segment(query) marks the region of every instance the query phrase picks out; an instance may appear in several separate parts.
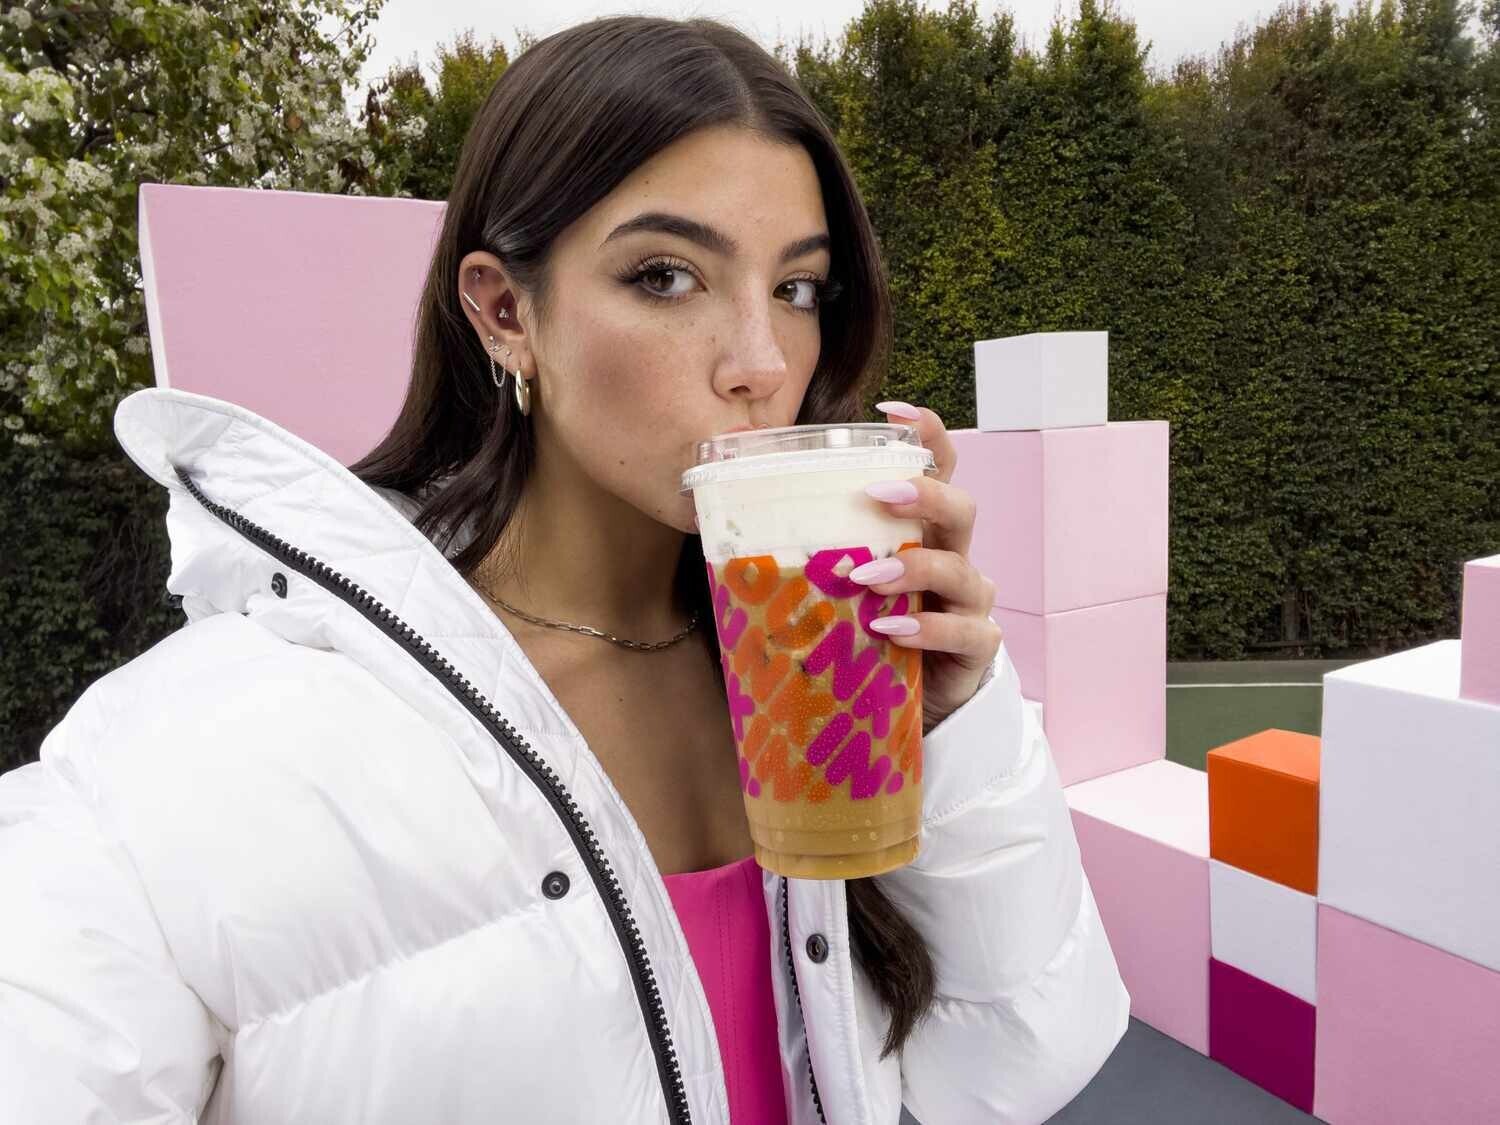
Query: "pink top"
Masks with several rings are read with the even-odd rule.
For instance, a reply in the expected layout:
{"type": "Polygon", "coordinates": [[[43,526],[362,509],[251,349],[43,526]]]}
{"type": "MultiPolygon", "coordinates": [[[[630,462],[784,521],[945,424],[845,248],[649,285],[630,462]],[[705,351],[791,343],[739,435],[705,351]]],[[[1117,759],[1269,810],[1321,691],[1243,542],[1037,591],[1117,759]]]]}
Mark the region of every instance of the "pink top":
{"type": "Polygon", "coordinates": [[[753,856],[724,866],[703,871],[667,875],[664,879],[706,992],[725,1069],[731,1122],[747,1125],[786,1125],[787,1120],[771,976],[771,941],[759,867],[753,856]]]}

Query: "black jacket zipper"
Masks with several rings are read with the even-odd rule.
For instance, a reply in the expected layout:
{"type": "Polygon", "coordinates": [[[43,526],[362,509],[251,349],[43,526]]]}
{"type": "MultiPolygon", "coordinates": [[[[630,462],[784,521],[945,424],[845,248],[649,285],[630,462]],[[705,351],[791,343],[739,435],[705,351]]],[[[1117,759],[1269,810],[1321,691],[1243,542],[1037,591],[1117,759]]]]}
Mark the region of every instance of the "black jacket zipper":
{"type": "MultiPolygon", "coordinates": [[[[781,918],[782,938],[789,975],[806,1039],[806,1025],[800,1000],[800,992],[797,980],[790,940],[789,921],[789,892],[787,876],[780,879],[782,900],[781,918]]],[[[820,1121],[826,1123],[813,1068],[809,1039],[808,1044],[808,1073],[811,1095],[820,1121]]]]}
{"type": "Polygon", "coordinates": [[[269,554],[353,607],[412,656],[479,720],[549,800],[571,836],[606,907],[629,964],[659,1072],[659,1078],[673,1125],[690,1125],[691,1116],[683,1079],[656,979],[643,940],[620,885],[596,835],[559,778],[486,698],[424,639],[357,584],[229,508],[210,501],[181,467],[173,469],[189,493],[210,513],[269,554]]]}

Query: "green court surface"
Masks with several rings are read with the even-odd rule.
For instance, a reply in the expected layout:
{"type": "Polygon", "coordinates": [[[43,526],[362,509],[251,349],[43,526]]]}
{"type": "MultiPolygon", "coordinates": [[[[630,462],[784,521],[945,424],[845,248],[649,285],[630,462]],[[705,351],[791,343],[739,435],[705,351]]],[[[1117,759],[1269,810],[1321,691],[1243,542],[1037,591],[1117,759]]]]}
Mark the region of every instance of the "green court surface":
{"type": "Polygon", "coordinates": [[[1353,661],[1227,661],[1169,663],[1167,667],[1167,759],[1203,770],[1208,750],[1271,727],[1314,734],[1321,734],[1322,676],[1353,661]]]}

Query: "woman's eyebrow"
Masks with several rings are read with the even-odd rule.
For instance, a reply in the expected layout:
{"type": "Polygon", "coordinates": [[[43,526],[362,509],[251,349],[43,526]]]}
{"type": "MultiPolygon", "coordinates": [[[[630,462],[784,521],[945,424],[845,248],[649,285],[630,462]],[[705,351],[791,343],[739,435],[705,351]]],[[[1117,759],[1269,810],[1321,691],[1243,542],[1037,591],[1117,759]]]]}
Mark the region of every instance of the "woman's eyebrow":
{"type": "MultiPolygon", "coordinates": [[[[687,217],[664,212],[654,211],[640,214],[616,227],[601,244],[600,248],[613,239],[637,232],[648,231],[677,235],[722,255],[732,257],[739,253],[739,246],[732,237],[712,226],[687,217]]],[[[784,263],[815,251],[832,249],[828,233],[819,233],[793,241],[783,249],[780,261],[784,263]]]]}

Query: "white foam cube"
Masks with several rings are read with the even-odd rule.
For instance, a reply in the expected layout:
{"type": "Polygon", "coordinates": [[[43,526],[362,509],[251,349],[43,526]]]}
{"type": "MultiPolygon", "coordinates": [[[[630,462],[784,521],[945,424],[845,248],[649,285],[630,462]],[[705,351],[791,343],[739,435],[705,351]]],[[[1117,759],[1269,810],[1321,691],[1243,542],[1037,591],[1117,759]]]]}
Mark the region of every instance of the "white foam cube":
{"type": "Polygon", "coordinates": [[[1500,971],[1500,707],[1459,698],[1460,641],[1444,640],[1340,669],[1324,676],[1320,787],[1319,900],[1338,909],[1492,969],[1500,971]]]}
{"type": "Polygon", "coordinates": [[[1105,330],[1037,333],[979,341],[974,344],[977,430],[986,431],[1037,430],[1105,424],[1108,418],[1107,386],[1108,334],[1105,330]]]}
{"type": "Polygon", "coordinates": [[[1212,957],[1310,1003],[1316,1005],[1317,901],[1315,897],[1215,859],[1209,859],[1211,945],[1212,957]]]}

